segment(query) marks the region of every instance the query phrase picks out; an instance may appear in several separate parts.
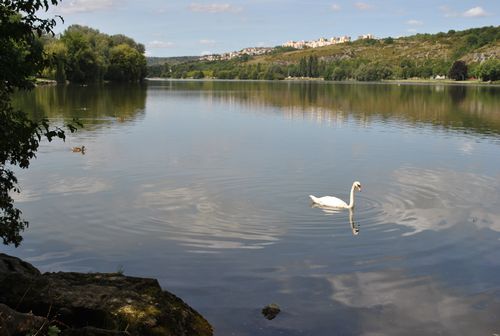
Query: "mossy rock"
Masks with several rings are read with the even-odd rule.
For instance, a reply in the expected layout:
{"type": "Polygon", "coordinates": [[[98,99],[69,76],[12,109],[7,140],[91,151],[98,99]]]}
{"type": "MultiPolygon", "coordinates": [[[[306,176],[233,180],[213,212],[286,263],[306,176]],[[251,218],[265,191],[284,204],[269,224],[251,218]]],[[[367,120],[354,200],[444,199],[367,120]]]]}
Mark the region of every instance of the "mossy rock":
{"type": "MultiPolygon", "coordinates": [[[[202,316],[173,294],[162,290],[156,279],[130,277],[115,273],[91,273],[87,274],[68,272],[49,273],[41,274],[25,265],[26,263],[19,263],[25,271],[29,268],[30,272],[17,272],[15,268],[2,267],[4,255],[0,255],[0,301],[22,312],[32,312],[36,315],[54,318],[75,329],[89,327],[112,331],[126,331],[132,335],[157,336],[212,335],[213,331],[211,326],[202,316]]],[[[12,263],[12,257],[7,256],[8,262],[12,263]]]]}

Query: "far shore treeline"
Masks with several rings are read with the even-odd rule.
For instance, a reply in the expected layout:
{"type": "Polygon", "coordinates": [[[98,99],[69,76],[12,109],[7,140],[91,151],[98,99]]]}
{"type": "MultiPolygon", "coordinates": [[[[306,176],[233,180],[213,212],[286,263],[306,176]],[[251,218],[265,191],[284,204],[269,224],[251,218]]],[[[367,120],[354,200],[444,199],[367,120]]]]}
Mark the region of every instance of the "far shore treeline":
{"type": "Polygon", "coordinates": [[[500,81],[500,26],[476,28],[460,31],[451,30],[446,33],[422,34],[398,38],[366,39],[318,48],[300,49],[276,47],[268,54],[256,56],[245,54],[228,60],[206,61],[193,57],[151,58],[148,67],[143,45],[124,35],[107,35],[87,26],[73,25],[57,36],[44,35],[40,40],[44,50],[46,66],[40,76],[60,82],[87,83],[106,81],[135,82],[148,77],[201,79],[205,78],[228,79],[276,80],[300,78],[342,81],[348,80],[367,81],[445,78],[455,80],[469,80],[500,81]]]}
{"type": "Polygon", "coordinates": [[[148,66],[148,77],[179,78],[258,79],[277,80],[288,78],[308,78],[330,80],[342,80],[374,81],[390,79],[419,79],[446,78],[454,80],[476,79],[486,81],[500,81],[500,26],[476,28],[460,31],[451,30],[446,33],[428,34],[418,34],[408,37],[360,40],[318,48],[299,49],[276,47],[267,55],[251,56],[246,54],[227,60],[208,61],[194,60],[179,63],[177,59],[171,62],[165,57],[163,64],[155,60],[155,64],[148,66]]]}
{"type": "Polygon", "coordinates": [[[144,45],[137,43],[131,38],[124,35],[107,35],[87,26],[71,25],[59,36],[44,35],[40,40],[43,46],[46,66],[40,75],[45,78],[53,79],[60,83],[68,81],[75,83],[90,83],[104,81],[135,82],[146,78],[146,62],[144,45]]]}

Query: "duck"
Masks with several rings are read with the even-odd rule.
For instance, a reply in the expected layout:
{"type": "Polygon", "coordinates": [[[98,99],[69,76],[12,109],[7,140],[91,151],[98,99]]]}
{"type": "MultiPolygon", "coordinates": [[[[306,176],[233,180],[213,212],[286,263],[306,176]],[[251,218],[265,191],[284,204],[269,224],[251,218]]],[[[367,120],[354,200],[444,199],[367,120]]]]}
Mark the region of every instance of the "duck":
{"type": "Polygon", "coordinates": [[[355,204],[354,199],[354,191],[361,191],[361,183],[358,181],[354,181],[351,188],[350,197],[350,203],[348,204],[344,201],[336,197],[332,196],[328,196],[318,197],[311,195],[309,196],[313,203],[321,206],[342,209],[353,209],[355,204]]]}
{"type": "Polygon", "coordinates": [[[72,148],[72,152],[79,152],[84,153],[85,151],[85,146],[80,146],[82,147],[74,147],[72,148]]]}

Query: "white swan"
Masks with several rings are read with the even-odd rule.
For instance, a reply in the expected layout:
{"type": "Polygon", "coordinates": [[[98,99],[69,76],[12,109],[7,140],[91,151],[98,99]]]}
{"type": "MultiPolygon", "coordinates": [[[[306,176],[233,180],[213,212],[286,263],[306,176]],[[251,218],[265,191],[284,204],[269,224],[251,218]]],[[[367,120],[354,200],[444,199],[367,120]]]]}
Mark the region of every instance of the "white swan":
{"type": "Polygon", "coordinates": [[[354,208],[354,191],[357,190],[361,191],[361,185],[359,181],[355,181],[352,186],[350,196],[350,203],[348,204],[342,200],[336,197],[331,196],[317,197],[310,195],[309,196],[314,203],[323,206],[334,208],[341,208],[350,209],[354,208]]]}

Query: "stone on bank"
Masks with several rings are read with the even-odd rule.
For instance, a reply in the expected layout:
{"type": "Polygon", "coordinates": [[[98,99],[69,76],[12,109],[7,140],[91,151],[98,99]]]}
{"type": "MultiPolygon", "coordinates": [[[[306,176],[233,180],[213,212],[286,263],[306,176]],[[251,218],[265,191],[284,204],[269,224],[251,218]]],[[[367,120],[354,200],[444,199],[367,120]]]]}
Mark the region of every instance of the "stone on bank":
{"type": "Polygon", "coordinates": [[[116,273],[84,273],[62,272],[41,274],[34,266],[15,257],[0,254],[0,305],[0,331],[0,335],[11,335],[26,334],[26,330],[40,331],[43,336],[50,325],[55,326],[62,331],[59,335],[85,335],[89,336],[106,335],[202,336],[214,334],[211,325],[197,312],[173,294],[162,290],[157,280],[153,279],[126,276],[116,273]]]}

